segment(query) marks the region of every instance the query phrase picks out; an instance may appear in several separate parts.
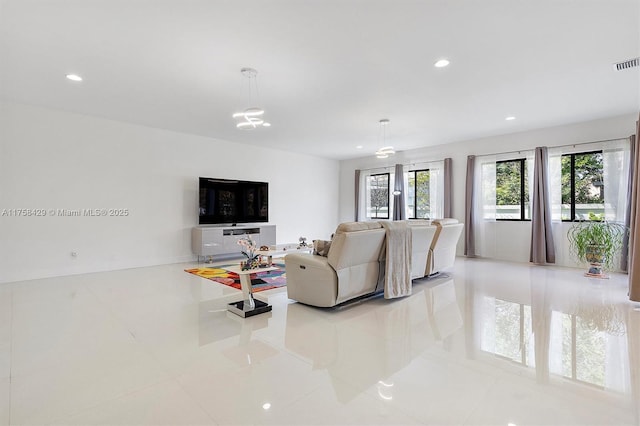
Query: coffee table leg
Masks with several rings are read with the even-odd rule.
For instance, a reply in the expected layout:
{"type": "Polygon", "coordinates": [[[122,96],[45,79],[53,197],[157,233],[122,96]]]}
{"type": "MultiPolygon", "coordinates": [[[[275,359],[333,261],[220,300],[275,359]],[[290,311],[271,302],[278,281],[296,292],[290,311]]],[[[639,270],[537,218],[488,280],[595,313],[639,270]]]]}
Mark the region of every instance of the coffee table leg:
{"type": "Polygon", "coordinates": [[[240,277],[241,287],[243,295],[243,299],[245,303],[245,308],[248,308],[249,311],[255,308],[255,302],[252,293],[252,286],[251,281],[250,274],[241,274],[240,277]]]}

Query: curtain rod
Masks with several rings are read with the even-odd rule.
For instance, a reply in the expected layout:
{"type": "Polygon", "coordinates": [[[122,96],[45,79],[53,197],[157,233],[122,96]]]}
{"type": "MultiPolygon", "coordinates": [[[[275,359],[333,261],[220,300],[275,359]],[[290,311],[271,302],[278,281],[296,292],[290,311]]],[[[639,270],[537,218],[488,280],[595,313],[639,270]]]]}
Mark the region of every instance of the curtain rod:
{"type": "MultiPolygon", "coordinates": [[[[446,157],[445,159],[435,160],[415,161],[408,163],[400,163],[403,167],[408,166],[412,166],[418,164],[437,162],[445,161],[446,157]]],[[[357,170],[364,171],[384,170],[389,169],[393,169],[395,168],[395,164],[391,165],[382,167],[364,168],[357,169],[357,170]]]]}
{"type": "MultiPolygon", "coordinates": [[[[548,148],[556,148],[573,147],[582,145],[586,145],[600,143],[604,143],[623,140],[628,138],[617,138],[615,139],[611,139],[595,141],[577,143],[562,145],[547,147],[548,148]]],[[[534,148],[530,148],[518,150],[486,154],[480,154],[474,155],[477,157],[487,156],[491,156],[518,153],[519,154],[524,151],[535,151],[535,146],[534,148]]]]}
{"type": "MultiPolygon", "coordinates": [[[[573,147],[582,145],[586,145],[598,143],[604,143],[623,140],[628,138],[614,138],[616,139],[611,139],[595,141],[577,143],[547,147],[550,148],[554,148],[573,147]]],[[[510,154],[520,153],[523,151],[535,151],[535,147],[525,149],[510,151],[488,154],[475,154],[476,157],[510,154]]],[[[363,171],[384,170],[388,168],[393,169],[396,164],[382,167],[365,168],[357,169],[363,171]]],[[[408,163],[402,163],[403,166],[409,166],[422,163],[444,161],[444,159],[439,160],[419,161],[408,163]]]]}

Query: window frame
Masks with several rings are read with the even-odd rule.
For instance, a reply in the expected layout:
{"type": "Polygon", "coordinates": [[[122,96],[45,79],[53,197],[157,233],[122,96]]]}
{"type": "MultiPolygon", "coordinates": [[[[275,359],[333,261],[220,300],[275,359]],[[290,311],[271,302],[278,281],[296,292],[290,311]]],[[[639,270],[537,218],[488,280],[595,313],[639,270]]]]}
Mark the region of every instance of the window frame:
{"type": "MultiPolygon", "coordinates": [[[[507,222],[512,221],[518,221],[516,222],[525,221],[523,222],[531,221],[531,219],[527,219],[525,213],[525,177],[526,175],[525,170],[526,158],[515,158],[517,159],[501,160],[495,162],[497,169],[497,165],[501,163],[518,162],[520,163],[520,219],[504,218],[498,218],[496,217],[495,221],[503,221],[507,222]]],[[[496,182],[497,180],[497,171],[496,172],[496,182]]],[[[496,199],[496,208],[498,205],[496,199]]],[[[496,186],[496,193],[497,191],[497,184],[496,186]]]]}
{"type": "MultiPolygon", "coordinates": [[[[416,184],[413,188],[413,193],[414,197],[413,198],[414,202],[413,209],[413,217],[408,220],[421,220],[430,219],[430,217],[424,218],[417,218],[417,205],[418,207],[416,184]]],[[[417,172],[429,172],[429,186],[431,183],[431,171],[428,167],[427,169],[421,169],[411,170],[408,172],[407,183],[413,173],[414,182],[417,182],[417,172]]],[[[429,208],[430,212],[429,216],[431,216],[431,204],[429,199],[429,208]]]]}
{"type": "MultiPolygon", "coordinates": [[[[570,213],[571,219],[561,219],[562,222],[590,222],[595,220],[587,219],[576,219],[576,196],[575,191],[576,187],[575,182],[575,156],[580,155],[595,154],[599,154],[604,155],[603,150],[595,150],[591,151],[577,152],[562,154],[561,157],[561,162],[563,157],[570,157],[570,193],[571,197],[570,204],[570,213]]],[[[604,173],[604,164],[602,172],[604,173]]],[[[560,204],[562,205],[562,199],[560,204]]]]}
{"type": "MultiPolygon", "coordinates": [[[[387,216],[368,216],[369,219],[390,219],[391,201],[390,195],[391,193],[390,182],[390,178],[391,172],[385,172],[383,173],[369,174],[369,179],[380,176],[386,176],[387,180],[387,193],[388,191],[387,200],[387,216]]],[[[371,199],[370,195],[371,191],[371,187],[369,184],[369,198],[367,207],[371,207],[371,199]]]]}

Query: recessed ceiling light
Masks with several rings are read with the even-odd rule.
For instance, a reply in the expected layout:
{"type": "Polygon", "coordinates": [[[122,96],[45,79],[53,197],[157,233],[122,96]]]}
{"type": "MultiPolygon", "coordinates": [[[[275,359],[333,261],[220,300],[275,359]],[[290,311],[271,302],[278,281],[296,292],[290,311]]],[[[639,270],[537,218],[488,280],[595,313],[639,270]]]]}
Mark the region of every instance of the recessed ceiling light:
{"type": "Polygon", "coordinates": [[[72,81],[79,82],[83,80],[79,75],[73,74],[67,74],[66,77],[67,79],[72,81]]]}
{"type": "Polygon", "coordinates": [[[440,59],[433,65],[438,68],[442,68],[447,66],[450,64],[449,60],[445,59],[440,59]]]}
{"type": "Polygon", "coordinates": [[[516,117],[514,116],[509,116],[504,119],[507,121],[511,121],[516,119],[516,117]]]}
{"type": "Polygon", "coordinates": [[[262,125],[264,127],[270,127],[271,125],[271,123],[269,122],[263,122],[262,125]]]}
{"type": "Polygon", "coordinates": [[[362,149],[363,147],[363,145],[358,145],[357,144],[356,149],[362,149]]]}

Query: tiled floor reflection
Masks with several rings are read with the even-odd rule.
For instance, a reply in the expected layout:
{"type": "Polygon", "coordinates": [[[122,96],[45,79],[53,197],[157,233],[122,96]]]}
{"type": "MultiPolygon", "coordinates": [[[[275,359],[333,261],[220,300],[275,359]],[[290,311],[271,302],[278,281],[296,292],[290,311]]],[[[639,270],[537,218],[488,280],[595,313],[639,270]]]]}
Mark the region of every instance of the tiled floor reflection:
{"type": "Polygon", "coordinates": [[[609,280],[585,278],[580,270],[459,258],[454,269],[434,279],[415,281],[413,296],[391,301],[379,297],[338,309],[317,309],[289,301],[283,288],[256,294],[274,306],[272,312],[244,320],[226,311],[226,304],[240,299],[240,291],[182,272],[191,264],[171,265],[0,285],[0,424],[99,424],[110,425],[167,424],[370,425],[374,424],[539,425],[640,425],[640,305],[627,301],[627,276],[614,274],[609,280]]]}

